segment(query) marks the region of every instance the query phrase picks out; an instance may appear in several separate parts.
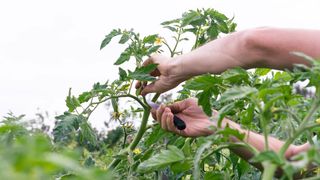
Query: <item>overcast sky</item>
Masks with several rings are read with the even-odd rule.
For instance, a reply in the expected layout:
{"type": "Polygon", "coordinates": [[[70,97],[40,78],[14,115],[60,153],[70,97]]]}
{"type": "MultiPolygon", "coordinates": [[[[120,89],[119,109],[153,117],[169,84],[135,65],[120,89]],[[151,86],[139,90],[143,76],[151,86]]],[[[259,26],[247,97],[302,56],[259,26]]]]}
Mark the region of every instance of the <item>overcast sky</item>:
{"type": "Polygon", "coordinates": [[[160,31],[160,22],[178,17],[186,10],[200,8],[213,8],[224,13],[230,17],[235,16],[235,21],[238,25],[238,30],[262,26],[268,26],[298,28],[311,28],[316,29],[320,28],[319,0],[245,0],[239,1],[233,0],[164,0],[160,1],[142,0],[113,1],[101,0],[84,1],[80,0],[4,0],[0,2],[0,98],[0,117],[4,116],[7,112],[11,111],[17,114],[27,114],[28,117],[32,117],[39,107],[42,110],[47,110],[51,113],[57,112],[61,113],[66,110],[64,101],[70,86],[76,94],[89,89],[94,82],[103,81],[114,78],[117,74],[117,68],[111,65],[120,53],[118,45],[99,51],[100,44],[105,35],[114,28],[132,28],[143,34],[156,33],[160,31]]]}

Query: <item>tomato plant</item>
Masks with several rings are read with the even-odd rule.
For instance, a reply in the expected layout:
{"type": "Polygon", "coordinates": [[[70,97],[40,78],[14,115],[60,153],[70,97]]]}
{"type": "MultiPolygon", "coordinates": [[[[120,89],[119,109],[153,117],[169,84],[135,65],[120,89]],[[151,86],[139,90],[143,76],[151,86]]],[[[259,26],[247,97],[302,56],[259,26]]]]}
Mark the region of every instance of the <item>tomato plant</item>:
{"type": "Polygon", "coordinates": [[[133,30],[115,29],[106,35],[101,44],[100,49],[106,48],[116,41],[126,47],[114,64],[119,70],[119,77],[115,80],[102,83],[95,83],[91,89],[76,96],[70,90],[66,99],[67,112],[57,117],[52,133],[48,135],[27,128],[19,122],[22,117],[8,117],[3,120],[0,129],[2,145],[8,145],[9,149],[1,148],[0,153],[8,155],[2,157],[2,162],[8,162],[0,168],[5,175],[19,178],[23,176],[38,179],[53,177],[62,179],[69,178],[84,178],[151,179],[261,179],[271,179],[279,168],[282,172],[282,178],[292,179],[298,175],[305,176],[316,175],[307,167],[320,165],[319,146],[317,138],[320,125],[319,121],[320,91],[320,63],[308,56],[301,53],[294,53],[310,62],[311,66],[296,65],[293,71],[275,71],[264,68],[245,70],[239,67],[228,70],[219,75],[207,74],[195,77],[185,82],[176,96],[156,94],[146,97],[140,95],[141,89],[133,89],[135,81],[150,82],[157,80],[150,73],[156,68],[156,64],[142,66],[143,61],[154,53],[161,53],[172,57],[186,53],[185,46],[192,43],[191,50],[221,36],[235,31],[236,24],[223,14],[213,9],[189,10],[178,18],[161,23],[172,35],[172,39],[168,39],[158,34],[142,35],[133,30]],[[149,97],[152,102],[170,103],[194,96],[209,118],[218,120],[218,127],[213,127],[217,133],[207,137],[187,138],[163,131],[157,123],[150,122],[150,107],[147,102],[149,97]],[[219,126],[225,116],[240,124],[243,128],[261,133],[265,138],[265,151],[260,152],[244,141],[237,143],[231,143],[228,137],[233,136],[243,140],[244,135],[233,129],[227,127],[223,129],[219,126]],[[112,109],[110,121],[116,122],[118,127],[104,134],[97,131],[91,126],[90,117],[100,105],[107,103],[112,109]],[[309,150],[296,156],[289,160],[285,158],[285,153],[290,144],[301,144],[308,141],[312,146],[309,150]],[[254,156],[249,163],[260,163],[265,170],[261,172],[233,153],[231,148],[247,148],[254,156]],[[315,86],[316,94],[304,98],[302,91],[294,91],[294,82],[307,79],[311,82],[307,86],[315,86]],[[273,135],[285,142],[279,153],[270,150],[267,137],[273,135]],[[212,116],[212,108],[218,110],[218,116],[212,116]]]}

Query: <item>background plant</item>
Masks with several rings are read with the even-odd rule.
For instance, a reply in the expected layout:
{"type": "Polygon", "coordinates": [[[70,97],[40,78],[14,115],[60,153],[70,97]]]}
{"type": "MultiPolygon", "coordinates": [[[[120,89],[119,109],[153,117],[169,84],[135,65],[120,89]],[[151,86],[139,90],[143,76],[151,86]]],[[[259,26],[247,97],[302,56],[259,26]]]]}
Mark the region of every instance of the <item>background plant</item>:
{"type": "Polygon", "coordinates": [[[196,96],[199,104],[207,115],[218,120],[219,124],[225,116],[241,124],[244,128],[259,132],[265,136],[274,135],[287,142],[278,154],[270,150],[267,142],[265,152],[259,152],[244,142],[235,144],[228,141],[228,136],[235,136],[242,140],[243,134],[229,128],[222,129],[218,127],[214,135],[195,139],[182,137],[163,131],[157,123],[150,122],[150,108],[146,102],[146,98],[140,95],[140,89],[134,91],[132,87],[135,81],[151,82],[156,79],[148,74],[155,69],[157,65],[142,66],[143,61],[154,53],[162,53],[172,57],[184,53],[185,47],[191,44],[191,50],[200,46],[225,34],[235,31],[236,25],[233,20],[213,9],[189,10],[179,18],[164,22],[160,24],[171,33],[173,39],[168,39],[158,34],[142,35],[131,29],[115,29],[105,36],[101,44],[100,50],[116,41],[126,47],[114,64],[119,68],[119,79],[94,84],[92,89],[75,96],[70,89],[66,100],[67,112],[57,117],[52,133],[45,129],[30,128],[25,124],[21,124],[22,115],[17,117],[11,115],[4,118],[0,128],[1,145],[7,146],[0,151],[3,155],[0,170],[8,177],[19,179],[23,177],[38,179],[54,177],[62,179],[69,178],[95,178],[140,179],[160,178],[181,179],[271,179],[278,167],[283,170],[283,178],[292,179],[293,175],[304,171],[308,164],[319,165],[319,146],[314,135],[319,134],[318,110],[319,104],[320,64],[310,57],[299,53],[295,54],[312,63],[311,67],[299,65],[292,71],[274,71],[267,69],[246,70],[239,68],[231,69],[219,75],[208,74],[196,77],[185,82],[177,97],[157,94],[147,98],[164,103],[196,96]],[[91,126],[90,117],[101,104],[108,104],[111,109],[110,122],[116,122],[118,126],[106,133],[97,131],[91,126]],[[251,161],[261,163],[266,170],[263,174],[235,155],[228,148],[246,147],[256,155],[251,161]],[[306,98],[302,95],[293,93],[293,83],[306,79],[310,80],[309,86],[316,86],[316,95],[312,98],[306,98]],[[312,148],[289,161],[283,156],[290,143],[300,144],[307,141],[312,144],[312,148]],[[219,110],[219,117],[212,117],[212,108],[219,110]]]}

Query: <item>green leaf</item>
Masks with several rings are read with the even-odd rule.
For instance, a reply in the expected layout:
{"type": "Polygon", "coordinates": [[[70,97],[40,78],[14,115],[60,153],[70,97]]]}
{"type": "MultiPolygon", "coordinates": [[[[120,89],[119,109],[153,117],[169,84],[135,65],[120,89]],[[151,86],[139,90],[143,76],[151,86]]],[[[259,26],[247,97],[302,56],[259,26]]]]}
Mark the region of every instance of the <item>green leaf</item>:
{"type": "Polygon", "coordinates": [[[80,104],[85,103],[83,102],[88,102],[92,97],[92,93],[90,92],[84,92],[78,96],[78,100],[80,104]]]}
{"type": "Polygon", "coordinates": [[[146,173],[161,169],[171,164],[182,161],[186,158],[185,157],[182,151],[176,147],[171,145],[168,145],[168,149],[166,150],[162,150],[160,153],[153,156],[149,159],[143,162],[139,165],[137,170],[138,170],[139,173],[146,173]]]}
{"type": "Polygon", "coordinates": [[[155,42],[158,37],[158,35],[156,34],[152,35],[150,35],[143,38],[143,43],[147,43],[152,44],[155,42]]]}
{"type": "Polygon", "coordinates": [[[211,89],[207,89],[209,90],[204,90],[203,92],[199,93],[197,97],[198,97],[198,105],[200,105],[205,113],[210,117],[211,115],[212,117],[212,106],[211,101],[210,101],[213,95],[213,90],[211,89]]]}
{"type": "Polygon", "coordinates": [[[210,75],[211,74],[209,74],[205,75],[199,76],[186,82],[186,83],[183,87],[191,90],[205,90],[211,88],[216,86],[214,85],[221,83],[222,81],[219,77],[210,75]]]}
{"type": "Polygon", "coordinates": [[[80,107],[80,103],[78,99],[74,96],[71,95],[71,88],[69,88],[69,92],[67,97],[65,101],[66,103],[67,108],[68,106],[68,111],[71,112],[72,112],[78,107],[80,107]]]}
{"type": "Polygon", "coordinates": [[[55,117],[56,119],[55,128],[54,126],[53,132],[54,142],[57,142],[65,144],[69,143],[74,137],[75,132],[79,129],[79,125],[83,120],[84,118],[81,116],[72,114],[68,112],[63,113],[65,114],[55,117]]]}
{"type": "Polygon", "coordinates": [[[243,82],[249,83],[249,76],[246,70],[243,69],[238,67],[239,68],[233,68],[226,71],[221,74],[221,77],[225,80],[226,80],[232,84],[239,84],[243,82]]]}
{"type": "Polygon", "coordinates": [[[207,141],[207,142],[201,145],[197,150],[196,155],[195,153],[194,163],[193,178],[196,179],[201,179],[200,176],[200,164],[201,156],[205,151],[206,149],[210,148],[213,142],[211,141],[207,141]]]}
{"type": "Polygon", "coordinates": [[[266,151],[259,153],[257,156],[253,157],[251,161],[254,162],[258,162],[269,161],[278,165],[282,165],[284,163],[278,155],[273,151],[266,151]]]}
{"type": "Polygon", "coordinates": [[[230,136],[238,138],[239,140],[243,140],[245,136],[245,134],[239,132],[238,130],[230,128],[228,126],[224,128],[225,129],[219,130],[215,133],[217,134],[220,134],[224,136],[225,138],[226,136],[226,140],[228,140],[230,136]]]}
{"type": "Polygon", "coordinates": [[[116,36],[120,35],[121,33],[121,31],[119,30],[113,29],[109,34],[105,36],[105,38],[102,42],[100,48],[100,50],[104,48],[105,46],[109,44],[113,37],[114,38],[116,36]]]}
{"type": "Polygon", "coordinates": [[[219,33],[217,29],[216,25],[214,25],[212,24],[207,30],[207,34],[209,35],[210,39],[211,40],[216,39],[218,37],[219,33]]]}
{"type": "Polygon", "coordinates": [[[153,47],[149,48],[147,54],[149,55],[157,51],[158,51],[158,50],[161,46],[162,45],[157,45],[155,46],[151,46],[153,47]]]}
{"type": "Polygon", "coordinates": [[[220,100],[221,104],[223,102],[230,101],[243,98],[246,97],[251,94],[254,93],[258,92],[259,91],[255,88],[247,86],[243,86],[239,87],[234,87],[229,89],[222,94],[220,100]]]}
{"type": "Polygon", "coordinates": [[[246,125],[250,125],[251,121],[252,122],[254,115],[255,104],[251,103],[250,103],[247,109],[241,113],[240,120],[241,118],[241,124],[246,125]]]}
{"type": "Polygon", "coordinates": [[[233,102],[229,103],[221,108],[219,111],[218,116],[218,127],[221,127],[221,124],[222,120],[225,116],[226,115],[235,108],[236,104],[236,102],[233,102]]]}
{"type": "Polygon", "coordinates": [[[84,121],[80,124],[80,128],[78,140],[80,145],[83,146],[91,152],[97,150],[98,148],[97,136],[96,135],[92,128],[88,123],[89,122],[84,121]]]}
{"type": "Polygon", "coordinates": [[[260,76],[264,76],[268,74],[271,70],[272,69],[266,68],[256,68],[255,73],[256,75],[260,76]]]}
{"type": "Polygon", "coordinates": [[[169,24],[179,23],[180,21],[180,19],[174,19],[172,20],[166,21],[161,23],[161,25],[171,25],[169,24]]]}
{"type": "Polygon", "coordinates": [[[189,170],[192,169],[192,164],[193,166],[192,160],[184,160],[186,161],[176,162],[178,163],[173,163],[170,168],[172,171],[173,172],[176,174],[178,174],[189,170]]]}
{"type": "Polygon", "coordinates": [[[120,56],[114,64],[114,65],[118,65],[122,64],[130,59],[131,55],[131,51],[130,53],[127,49],[126,51],[122,52],[120,56]]]}
{"type": "Polygon", "coordinates": [[[120,44],[124,44],[125,43],[130,39],[130,34],[129,36],[128,32],[124,32],[126,33],[123,33],[119,41],[120,44]]]}
{"type": "Polygon", "coordinates": [[[133,72],[129,71],[128,78],[137,80],[142,81],[155,81],[153,80],[157,79],[149,74],[157,68],[157,64],[149,64],[149,65],[138,68],[133,72]]]}
{"type": "Polygon", "coordinates": [[[121,81],[125,81],[126,77],[127,79],[127,74],[125,70],[123,70],[120,66],[119,69],[119,73],[120,79],[121,81]]]}
{"type": "Polygon", "coordinates": [[[197,20],[201,18],[201,17],[198,12],[192,10],[187,13],[185,13],[183,14],[181,26],[183,27],[188,25],[192,22],[197,20]]]}

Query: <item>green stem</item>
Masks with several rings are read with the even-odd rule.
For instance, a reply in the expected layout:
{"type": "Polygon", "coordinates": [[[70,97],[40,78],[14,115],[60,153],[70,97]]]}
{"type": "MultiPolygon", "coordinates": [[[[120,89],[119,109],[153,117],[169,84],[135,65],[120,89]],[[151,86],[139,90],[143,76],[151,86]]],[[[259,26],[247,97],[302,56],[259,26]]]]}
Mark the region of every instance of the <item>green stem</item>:
{"type": "Polygon", "coordinates": [[[171,56],[172,58],[174,56],[175,52],[180,40],[181,35],[181,31],[182,29],[180,26],[178,33],[178,34],[175,45],[172,51],[171,56]]]}
{"type": "Polygon", "coordinates": [[[307,123],[309,122],[313,115],[319,107],[319,100],[316,100],[312,105],[311,109],[310,110],[303,120],[298,129],[293,136],[288,139],[282,147],[279,152],[281,158],[282,157],[283,157],[285,153],[289,147],[298,136],[306,130],[305,128],[307,123]]]}
{"type": "Polygon", "coordinates": [[[275,172],[277,168],[277,166],[273,164],[269,163],[271,162],[267,162],[263,164],[263,168],[264,168],[262,176],[262,180],[272,180],[275,172]]]}
{"type": "Polygon", "coordinates": [[[142,137],[146,129],[147,124],[150,113],[150,108],[146,108],[148,109],[144,109],[144,111],[141,124],[138,132],[131,144],[129,145],[129,149],[132,150],[134,150],[138,144],[142,137]]]}

